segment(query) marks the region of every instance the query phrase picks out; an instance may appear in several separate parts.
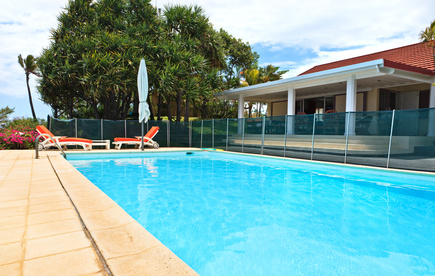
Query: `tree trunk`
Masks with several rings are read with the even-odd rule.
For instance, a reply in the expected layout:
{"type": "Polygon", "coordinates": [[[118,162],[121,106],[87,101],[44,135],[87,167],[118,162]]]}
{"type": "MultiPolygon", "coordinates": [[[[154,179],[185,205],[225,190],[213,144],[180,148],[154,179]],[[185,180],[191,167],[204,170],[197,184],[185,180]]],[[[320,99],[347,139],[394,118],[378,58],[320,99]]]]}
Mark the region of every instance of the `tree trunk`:
{"type": "Polygon", "coordinates": [[[160,121],[161,119],[161,114],[162,98],[160,92],[159,94],[158,99],[158,103],[157,107],[158,105],[157,116],[157,120],[160,121]]]}
{"type": "Polygon", "coordinates": [[[134,93],[133,106],[133,112],[134,114],[138,114],[139,104],[139,100],[138,93],[136,92],[134,93]]]}
{"type": "Polygon", "coordinates": [[[150,94],[147,98],[148,106],[149,104],[150,116],[150,120],[154,121],[154,115],[152,106],[150,98],[150,94]]]}
{"type": "Polygon", "coordinates": [[[184,122],[188,122],[189,120],[189,100],[187,96],[186,97],[185,112],[184,118],[184,122]]]}
{"type": "Polygon", "coordinates": [[[167,103],[167,112],[168,120],[171,121],[172,121],[172,117],[170,105],[170,101],[168,98],[167,103]]]}
{"type": "Polygon", "coordinates": [[[92,99],[92,104],[91,102],[94,111],[94,115],[96,119],[100,119],[99,113],[98,110],[97,104],[95,100],[96,99],[92,99]]]}
{"type": "Polygon", "coordinates": [[[180,91],[178,92],[177,101],[177,108],[176,117],[176,121],[179,122],[181,121],[181,108],[182,96],[180,91]]]}
{"type": "Polygon", "coordinates": [[[36,115],[34,110],[32,98],[29,84],[29,74],[31,73],[27,72],[26,73],[26,81],[28,92],[29,100],[32,113],[33,119],[36,120],[37,120],[36,115]]]}

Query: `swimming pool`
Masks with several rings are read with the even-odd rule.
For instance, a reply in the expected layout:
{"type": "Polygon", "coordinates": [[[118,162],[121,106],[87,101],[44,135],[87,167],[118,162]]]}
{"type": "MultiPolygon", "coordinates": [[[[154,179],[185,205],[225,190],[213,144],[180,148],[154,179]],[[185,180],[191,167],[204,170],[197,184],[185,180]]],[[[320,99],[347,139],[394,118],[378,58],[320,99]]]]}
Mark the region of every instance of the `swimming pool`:
{"type": "Polygon", "coordinates": [[[172,152],[166,153],[123,154],[70,154],[67,158],[77,169],[114,200],[150,232],[201,275],[278,275],[301,274],[397,274],[406,275],[435,273],[435,177],[421,174],[405,173],[392,173],[384,170],[357,168],[308,162],[216,152],[172,152]]]}

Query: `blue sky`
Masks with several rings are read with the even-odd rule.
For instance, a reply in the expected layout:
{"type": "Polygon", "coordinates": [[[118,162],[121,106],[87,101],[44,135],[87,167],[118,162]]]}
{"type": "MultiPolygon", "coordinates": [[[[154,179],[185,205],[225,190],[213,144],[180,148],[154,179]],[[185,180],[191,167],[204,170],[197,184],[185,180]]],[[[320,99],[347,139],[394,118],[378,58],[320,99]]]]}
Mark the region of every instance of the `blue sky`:
{"type": "MultiPolygon", "coordinates": [[[[351,57],[366,54],[419,42],[417,34],[435,20],[435,1],[431,0],[362,0],[271,0],[267,1],[253,0],[248,2],[244,0],[151,0],[152,5],[162,8],[169,4],[195,4],[203,7],[215,29],[222,28],[234,36],[248,42],[260,56],[260,66],[271,64],[290,71],[284,77],[292,77],[316,65],[351,57]]],[[[15,107],[14,117],[31,117],[24,72],[17,62],[17,56],[21,53],[24,57],[29,54],[40,55],[43,48],[49,45],[50,30],[57,25],[56,17],[67,4],[67,0],[20,0],[19,4],[12,1],[5,1],[0,12],[0,107],[15,107]]],[[[39,96],[36,92],[36,77],[31,75],[31,88],[37,117],[45,119],[52,110],[39,100],[39,96]]]]}

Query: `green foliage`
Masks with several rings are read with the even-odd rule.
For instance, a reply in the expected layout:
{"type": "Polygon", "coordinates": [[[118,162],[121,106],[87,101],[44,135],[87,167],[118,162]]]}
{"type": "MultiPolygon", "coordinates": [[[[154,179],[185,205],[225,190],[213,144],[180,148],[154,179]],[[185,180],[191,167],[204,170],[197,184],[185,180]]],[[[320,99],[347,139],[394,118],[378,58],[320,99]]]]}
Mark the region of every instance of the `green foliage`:
{"type": "Polygon", "coordinates": [[[146,59],[149,83],[149,101],[152,118],[157,108],[157,119],[166,114],[171,121],[171,103],[176,105],[176,120],[180,122],[182,115],[186,121],[191,113],[206,118],[211,114],[212,110],[209,103],[216,92],[239,86],[238,68],[246,68],[257,64],[258,56],[248,44],[234,38],[223,30],[215,31],[201,7],[180,5],[166,6],[162,17],[158,16],[155,8],[150,5],[150,0],[127,0],[123,1],[105,0],[98,1],[84,0],[72,0],[66,9],[58,17],[59,26],[51,31],[51,44],[37,60],[42,77],[38,87],[42,100],[51,106],[55,117],[75,117],[117,119],[125,119],[130,112],[137,114],[139,104],[136,82],[139,63],[141,58],[146,59]]]}
{"type": "Polygon", "coordinates": [[[8,116],[14,112],[14,108],[12,108],[12,109],[7,106],[4,108],[0,108],[0,129],[4,127],[8,121],[8,116]]]}
{"type": "Polygon", "coordinates": [[[40,119],[34,120],[33,118],[17,117],[16,117],[11,120],[6,122],[3,127],[4,128],[9,128],[13,129],[17,131],[28,131],[26,130],[31,129],[35,130],[37,125],[45,125],[46,121],[44,119],[40,119]]]}

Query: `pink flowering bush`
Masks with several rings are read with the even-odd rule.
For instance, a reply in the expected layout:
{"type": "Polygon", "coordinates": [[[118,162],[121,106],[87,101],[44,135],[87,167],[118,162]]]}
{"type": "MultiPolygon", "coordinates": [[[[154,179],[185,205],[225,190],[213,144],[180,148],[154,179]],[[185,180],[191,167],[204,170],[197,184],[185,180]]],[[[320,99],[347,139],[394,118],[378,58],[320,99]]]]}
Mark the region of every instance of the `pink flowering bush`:
{"type": "Polygon", "coordinates": [[[35,140],[39,133],[36,130],[36,126],[40,123],[31,119],[20,118],[16,118],[6,124],[6,126],[0,129],[0,150],[11,149],[34,149],[35,144],[35,140]]]}

